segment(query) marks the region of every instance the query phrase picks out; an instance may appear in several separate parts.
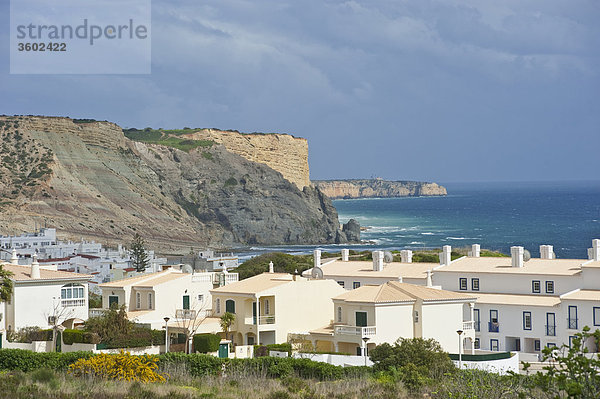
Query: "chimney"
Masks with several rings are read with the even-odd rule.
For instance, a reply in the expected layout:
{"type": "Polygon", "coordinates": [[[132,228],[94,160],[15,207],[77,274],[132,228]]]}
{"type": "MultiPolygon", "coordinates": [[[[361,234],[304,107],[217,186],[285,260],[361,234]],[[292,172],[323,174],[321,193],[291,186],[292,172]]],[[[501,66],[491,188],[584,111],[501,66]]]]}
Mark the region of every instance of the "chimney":
{"type": "Polygon", "coordinates": [[[372,252],[373,264],[373,270],[376,271],[382,271],[383,269],[383,265],[384,255],[383,251],[374,251],[372,252]]]}
{"type": "Polygon", "coordinates": [[[10,262],[11,265],[18,265],[18,257],[16,251],[16,249],[14,249],[13,248],[11,257],[10,262]]]}
{"type": "Polygon", "coordinates": [[[400,283],[403,283],[403,277],[402,276],[398,276],[398,280],[396,280],[400,283]]]}
{"type": "Polygon", "coordinates": [[[513,246],[512,248],[511,246],[512,267],[516,267],[520,268],[523,267],[524,263],[524,248],[520,246],[513,246]]]}
{"type": "Polygon", "coordinates": [[[269,273],[273,274],[274,272],[274,266],[272,261],[270,261],[269,266],[269,273]]]}
{"type": "Polygon", "coordinates": [[[321,263],[321,251],[317,249],[316,248],[313,252],[314,258],[314,267],[320,267],[321,263]]]}
{"type": "Polygon", "coordinates": [[[480,245],[478,244],[473,244],[472,247],[471,251],[468,254],[469,257],[480,257],[480,245]]]}
{"type": "Polygon", "coordinates": [[[342,261],[346,262],[349,261],[349,249],[342,249],[341,251],[342,261]]]}
{"type": "Polygon", "coordinates": [[[30,277],[33,279],[40,279],[40,266],[37,260],[37,254],[34,253],[32,257],[33,258],[31,266],[31,270],[30,277]]]}
{"type": "Polygon", "coordinates": [[[593,240],[592,241],[592,248],[588,249],[588,258],[591,260],[596,261],[600,261],[600,239],[595,239],[593,240]]]}
{"type": "Polygon", "coordinates": [[[433,286],[432,279],[432,273],[430,269],[428,270],[427,271],[427,287],[431,287],[433,286]]]}
{"type": "Polygon", "coordinates": [[[450,245],[447,245],[443,246],[442,251],[439,255],[441,265],[449,265],[451,261],[451,247],[450,245]]]}
{"type": "Polygon", "coordinates": [[[413,253],[411,250],[403,250],[400,252],[401,258],[401,263],[412,263],[412,259],[413,253]]]}
{"type": "Polygon", "coordinates": [[[555,255],[553,251],[553,246],[551,245],[540,245],[540,258],[543,259],[555,259],[555,255]]]}

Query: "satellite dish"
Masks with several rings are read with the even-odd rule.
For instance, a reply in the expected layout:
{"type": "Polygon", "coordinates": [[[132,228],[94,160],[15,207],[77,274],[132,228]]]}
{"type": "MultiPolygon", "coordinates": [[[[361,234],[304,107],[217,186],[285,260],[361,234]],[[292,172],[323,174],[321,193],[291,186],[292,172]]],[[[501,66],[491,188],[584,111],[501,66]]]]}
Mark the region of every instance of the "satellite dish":
{"type": "Polygon", "coordinates": [[[192,274],[193,272],[193,268],[188,264],[184,264],[181,269],[183,273],[192,274]]]}
{"type": "Polygon", "coordinates": [[[527,250],[525,248],[524,252],[523,257],[524,262],[526,262],[530,260],[531,258],[531,253],[527,250]]]}
{"type": "Polygon", "coordinates": [[[314,279],[323,279],[323,272],[321,268],[319,267],[314,267],[312,268],[311,277],[314,279]]]}
{"type": "Polygon", "coordinates": [[[393,262],[394,257],[392,253],[389,251],[385,251],[384,254],[384,263],[389,263],[393,262]]]}

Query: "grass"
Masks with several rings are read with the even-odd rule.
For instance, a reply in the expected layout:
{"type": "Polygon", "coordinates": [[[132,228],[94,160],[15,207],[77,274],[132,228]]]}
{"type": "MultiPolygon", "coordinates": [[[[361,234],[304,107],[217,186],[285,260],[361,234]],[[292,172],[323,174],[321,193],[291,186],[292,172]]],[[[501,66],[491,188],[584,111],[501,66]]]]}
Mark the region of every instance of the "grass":
{"type": "Polygon", "coordinates": [[[131,129],[122,130],[126,137],[135,141],[153,144],[157,144],[174,148],[187,152],[188,152],[196,148],[209,148],[215,143],[210,140],[199,140],[183,139],[175,136],[190,132],[193,130],[158,130],[146,128],[145,130],[131,129]]]}

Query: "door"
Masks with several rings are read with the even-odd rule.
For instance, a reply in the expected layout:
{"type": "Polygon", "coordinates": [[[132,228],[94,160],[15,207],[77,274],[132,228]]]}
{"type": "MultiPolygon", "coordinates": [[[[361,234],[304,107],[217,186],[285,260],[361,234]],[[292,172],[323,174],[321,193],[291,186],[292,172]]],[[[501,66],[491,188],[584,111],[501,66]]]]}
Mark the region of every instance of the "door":
{"type": "Polygon", "coordinates": [[[546,335],[549,336],[554,336],[556,335],[555,328],[555,313],[547,313],[546,316],[547,316],[546,327],[546,335]]]}
{"type": "Polygon", "coordinates": [[[355,315],[356,313],[355,319],[356,317],[356,326],[361,327],[366,327],[367,325],[367,312],[356,312],[355,315]]]}
{"type": "Polygon", "coordinates": [[[474,327],[475,331],[479,332],[480,330],[480,313],[479,309],[474,309],[473,312],[474,323],[474,327]]]}
{"type": "Polygon", "coordinates": [[[183,298],[183,309],[188,310],[190,309],[190,299],[189,295],[184,295],[183,298]]]}
{"type": "Polygon", "coordinates": [[[118,305],[118,296],[109,296],[109,308],[113,308],[113,304],[116,308],[118,305]]]}
{"type": "Polygon", "coordinates": [[[229,351],[228,346],[229,346],[228,343],[221,343],[219,346],[218,357],[221,358],[228,358],[229,351]]]}
{"type": "Polygon", "coordinates": [[[248,336],[247,340],[247,344],[250,345],[254,345],[255,340],[253,336],[248,336]]]}
{"type": "Polygon", "coordinates": [[[576,329],[578,328],[577,317],[577,306],[569,306],[568,309],[568,324],[569,324],[568,328],[571,329],[576,329]]]}
{"type": "Polygon", "coordinates": [[[56,341],[55,346],[56,352],[61,352],[62,336],[61,332],[59,331],[60,330],[56,331],[56,341]]]}

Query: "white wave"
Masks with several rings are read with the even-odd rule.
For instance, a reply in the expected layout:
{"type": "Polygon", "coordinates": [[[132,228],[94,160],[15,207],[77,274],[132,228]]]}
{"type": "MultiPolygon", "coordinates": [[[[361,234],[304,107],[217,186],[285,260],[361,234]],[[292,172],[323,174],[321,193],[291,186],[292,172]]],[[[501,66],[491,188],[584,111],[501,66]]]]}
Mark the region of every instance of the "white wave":
{"type": "Polygon", "coordinates": [[[423,235],[435,235],[435,233],[431,232],[423,232],[419,234],[423,235]]]}
{"type": "Polygon", "coordinates": [[[408,244],[410,245],[422,245],[426,244],[423,242],[417,241],[413,241],[408,244]]]}
{"type": "Polygon", "coordinates": [[[447,240],[464,240],[468,238],[465,237],[446,237],[447,240]]]}

